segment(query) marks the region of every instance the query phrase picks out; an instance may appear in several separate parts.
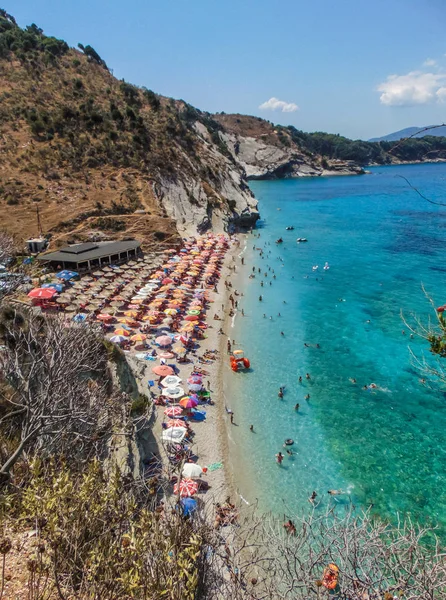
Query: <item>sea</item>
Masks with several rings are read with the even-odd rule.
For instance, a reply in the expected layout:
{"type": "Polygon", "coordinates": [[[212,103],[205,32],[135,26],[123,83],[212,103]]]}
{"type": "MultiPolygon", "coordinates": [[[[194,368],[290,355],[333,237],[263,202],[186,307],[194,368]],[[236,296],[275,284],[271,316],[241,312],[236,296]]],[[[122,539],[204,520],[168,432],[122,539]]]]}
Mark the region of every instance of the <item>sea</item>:
{"type": "Polygon", "coordinates": [[[383,518],[394,519],[399,515],[446,529],[446,395],[437,381],[419,369],[424,361],[435,367],[427,340],[411,333],[409,325],[436,323],[434,307],[446,303],[446,207],[435,203],[446,203],[446,164],[374,167],[364,176],[312,178],[250,182],[263,219],[240,247],[234,288],[238,288],[238,311],[226,333],[252,362],[250,371],[233,373],[225,360],[225,405],[234,412],[234,425],[228,424],[230,455],[241,500],[280,515],[311,509],[308,498],[315,490],[320,511],[332,503],[368,508],[383,518]],[[275,456],[279,451],[285,455],[281,466],[276,463],[275,456]],[[345,493],[332,497],[327,492],[334,489],[345,493]],[[283,399],[277,396],[282,385],[285,389],[283,399]],[[284,447],[285,439],[295,442],[284,447]],[[297,243],[299,237],[309,241],[297,243]]]}

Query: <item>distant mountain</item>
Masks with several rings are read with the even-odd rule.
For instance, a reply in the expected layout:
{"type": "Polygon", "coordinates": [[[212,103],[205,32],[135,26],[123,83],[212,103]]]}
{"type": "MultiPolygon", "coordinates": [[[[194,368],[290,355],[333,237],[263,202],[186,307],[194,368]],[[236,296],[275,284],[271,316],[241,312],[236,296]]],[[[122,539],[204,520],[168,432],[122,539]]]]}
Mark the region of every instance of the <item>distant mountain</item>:
{"type": "Polygon", "coordinates": [[[426,136],[442,137],[446,137],[446,126],[441,127],[427,131],[416,133],[432,126],[422,126],[418,127],[414,126],[415,127],[410,127],[394,132],[382,137],[373,138],[367,141],[373,142],[390,141],[397,141],[401,139],[406,138],[413,136],[418,138],[426,136]]]}

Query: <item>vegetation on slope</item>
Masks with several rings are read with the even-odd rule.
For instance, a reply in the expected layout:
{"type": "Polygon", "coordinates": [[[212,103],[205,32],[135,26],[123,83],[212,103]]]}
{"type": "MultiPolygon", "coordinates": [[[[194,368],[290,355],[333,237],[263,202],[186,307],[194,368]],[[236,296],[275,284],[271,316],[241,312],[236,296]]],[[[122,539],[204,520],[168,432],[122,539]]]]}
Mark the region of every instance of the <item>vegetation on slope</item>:
{"type": "Polygon", "coordinates": [[[259,138],[266,143],[285,148],[292,148],[305,155],[319,159],[334,159],[346,161],[353,161],[363,166],[371,164],[390,164],[396,162],[405,162],[429,160],[440,158],[446,159],[446,138],[430,136],[409,139],[399,144],[392,142],[370,142],[359,140],[352,140],[338,134],[331,134],[323,132],[306,133],[297,129],[293,126],[287,126],[275,125],[261,118],[236,114],[228,115],[222,113],[214,116],[226,130],[241,136],[259,138]]]}
{"type": "MultiPolygon", "coordinates": [[[[217,133],[221,126],[209,117],[184,102],[162,97],[151,91],[114,78],[105,62],[91,46],[79,44],[79,50],[70,49],[64,41],[46,35],[34,24],[24,29],[18,27],[13,17],[0,11],[0,138],[3,152],[0,161],[0,198],[21,225],[10,222],[13,232],[29,235],[35,224],[33,205],[38,202],[45,230],[69,232],[77,228],[76,218],[92,218],[91,227],[99,229],[112,222],[96,222],[96,217],[133,214],[137,210],[142,210],[151,217],[144,220],[144,227],[176,235],[176,223],[167,217],[158,185],[161,180],[175,183],[195,181],[210,190],[210,195],[203,192],[202,197],[214,198],[230,215],[231,209],[221,191],[232,158],[217,133]],[[199,120],[206,128],[215,151],[210,152],[209,146],[193,127],[199,120]]],[[[124,219],[124,229],[134,232],[132,219],[124,219]]],[[[204,201],[195,197],[191,188],[190,203],[204,201]]],[[[109,232],[120,230],[111,226],[109,232]]]]}

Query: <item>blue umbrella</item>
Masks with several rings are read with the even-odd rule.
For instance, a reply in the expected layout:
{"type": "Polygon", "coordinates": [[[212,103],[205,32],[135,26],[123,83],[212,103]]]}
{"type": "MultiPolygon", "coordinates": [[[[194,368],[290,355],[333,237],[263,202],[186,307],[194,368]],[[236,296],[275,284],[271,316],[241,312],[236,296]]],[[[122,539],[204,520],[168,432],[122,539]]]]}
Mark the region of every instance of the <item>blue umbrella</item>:
{"type": "Polygon", "coordinates": [[[189,498],[184,498],[180,500],[180,502],[184,516],[192,516],[192,515],[197,509],[197,502],[195,499],[191,498],[187,497],[189,498]]]}
{"type": "Polygon", "coordinates": [[[56,275],[59,279],[68,280],[69,280],[79,275],[77,272],[65,270],[63,270],[58,273],[56,273],[56,275]]]}
{"type": "Polygon", "coordinates": [[[51,288],[55,289],[59,293],[63,291],[63,286],[62,284],[54,283],[46,283],[41,286],[43,288],[51,288]]]}
{"type": "Polygon", "coordinates": [[[83,313],[79,313],[73,317],[73,321],[78,322],[84,322],[87,317],[87,315],[83,313]]]}

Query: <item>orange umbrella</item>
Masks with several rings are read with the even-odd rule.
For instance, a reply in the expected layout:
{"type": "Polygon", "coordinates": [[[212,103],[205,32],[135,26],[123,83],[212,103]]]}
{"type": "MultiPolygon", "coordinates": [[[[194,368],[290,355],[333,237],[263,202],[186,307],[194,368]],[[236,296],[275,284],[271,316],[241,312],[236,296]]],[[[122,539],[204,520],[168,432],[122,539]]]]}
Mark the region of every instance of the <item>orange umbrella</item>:
{"type": "Polygon", "coordinates": [[[152,372],[160,376],[165,377],[169,375],[174,375],[174,371],[172,368],[165,365],[159,365],[152,368],[152,372]]]}
{"type": "Polygon", "coordinates": [[[169,419],[166,423],[166,427],[169,428],[175,428],[180,427],[184,428],[186,426],[184,422],[182,420],[176,419],[169,419]]]}
{"type": "Polygon", "coordinates": [[[119,328],[114,331],[115,336],[116,335],[118,335],[128,337],[130,334],[127,330],[122,328],[119,328]]]}
{"type": "Polygon", "coordinates": [[[125,316],[130,317],[136,318],[138,315],[138,311],[134,310],[128,310],[130,311],[125,311],[124,314],[125,316]]]}
{"type": "Polygon", "coordinates": [[[119,323],[127,324],[129,325],[135,323],[134,319],[127,317],[121,317],[117,319],[119,323]]]}
{"type": "Polygon", "coordinates": [[[145,340],[147,336],[141,333],[137,333],[139,334],[132,335],[130,339],[135,342],[141,342],[145,340]]]}

